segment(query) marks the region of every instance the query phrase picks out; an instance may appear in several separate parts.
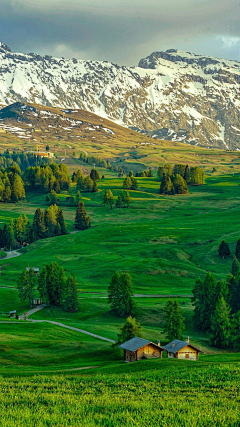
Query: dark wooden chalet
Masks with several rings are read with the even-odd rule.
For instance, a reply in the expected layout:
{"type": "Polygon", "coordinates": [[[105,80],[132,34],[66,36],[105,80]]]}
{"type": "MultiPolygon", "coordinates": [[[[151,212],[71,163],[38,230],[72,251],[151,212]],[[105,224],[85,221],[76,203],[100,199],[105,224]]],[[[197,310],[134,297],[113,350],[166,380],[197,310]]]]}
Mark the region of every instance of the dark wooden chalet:
{"type": "Polygon", "coordinates": [[[15,318],[17,313],[16,310],[13,310],[9,312],[9,317],[11,318],[15,318]]]}
{"type": "Polygon", "coordinates": [[[118,347],[123,349],[124,351],[124,358],[125,362],[131,362],[136,361],[141,359],[156,358],[161,358],[162,356],[163,349],[160,345],[153,343],[150,341],[142,338],[136,337],[134,337],[126,342],[118,346],[118,347]]]}
{"type": "Polygon", "coordinates": [[[189,340],[185,341],[183,341],[175,339],[175,340],[171,342],[164,347],[164,350],[166,350],[168,354],[168,358],[186,359],[198,361],[198,354],[203,352],[197,348],[191,344],[190,344],[189,340]]]}

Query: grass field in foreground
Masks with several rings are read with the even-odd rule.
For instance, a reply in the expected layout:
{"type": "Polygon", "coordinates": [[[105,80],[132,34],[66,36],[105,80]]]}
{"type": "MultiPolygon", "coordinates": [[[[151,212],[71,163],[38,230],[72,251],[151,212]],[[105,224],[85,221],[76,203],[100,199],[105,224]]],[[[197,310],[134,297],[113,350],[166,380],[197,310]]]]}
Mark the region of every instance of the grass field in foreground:
{"type": "Polygon", "coordinates": [[[110,363],[119,359],[118,353],[111,348],[111,343],[103,341],[81,333],[45,323],[41,323],[20,322],[20,324],[10,322],[7,324],[0,324],[0,335],[1,339],[0,350],[0,374],[16,374],[20,375],[24,373],[38,374],[40,373],[60,370],[62,372],[67,369],[73,369],[83,367],[99,366],[106,363],[106,359],[110,363]]]}
{"type": "Polygon", "coordinates": [[[190,425],[194,427],[216,427],[225,426],[238,427],[240,413],[239,404],[240,360],[239,356],[226,355],[222,356],[201,357],[199,362],[195,362],[161,359],[163,360],[147,360],[129,364],[120,363],[91,371],[61,375],[36,376],[28,378],[10,377],[0,379],[0,414],[2,427],[32,426],[36,425],[40,427],[55,426],[82,426],[91,427],[95,426],[110,427],[124,426],[183,427],[190,425]]]}

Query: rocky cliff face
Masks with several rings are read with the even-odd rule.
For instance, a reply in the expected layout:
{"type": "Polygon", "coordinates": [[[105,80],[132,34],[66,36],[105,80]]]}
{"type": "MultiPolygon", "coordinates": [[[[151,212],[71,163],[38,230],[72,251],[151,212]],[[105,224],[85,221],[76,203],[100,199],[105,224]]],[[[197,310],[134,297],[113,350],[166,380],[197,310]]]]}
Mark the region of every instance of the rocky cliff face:
{"type": "Polygon", "coordinates": [[[13,53],[6,45],[0,43],[0,102],[7,105],[17,101],[37,103],[56,107],[85,109],[123,125],[145,132],[156,138],[178,141],[196,145],[229,148],[240,148],[240,116],[239,112],[240,100],[240,63],[238,62],[206,57],[176,50],[169,50],[165,52],[155,52],[140,61],[137,67],[123,67],[107,62],[57,58],[32,54],[13,53]]]}

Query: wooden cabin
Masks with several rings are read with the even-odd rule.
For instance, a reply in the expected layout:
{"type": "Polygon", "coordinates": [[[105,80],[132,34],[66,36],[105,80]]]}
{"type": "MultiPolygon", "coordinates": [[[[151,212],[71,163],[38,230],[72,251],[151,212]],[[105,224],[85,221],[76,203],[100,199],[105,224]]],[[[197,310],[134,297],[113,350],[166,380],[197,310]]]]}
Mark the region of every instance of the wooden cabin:
{"type": "Polygon", "coordinates": [[[42,299],[38,298],[35,298],[33,301],[34,305],[41,305],[42,303],[42,299]]]}
{"type": "Polygon", "coordinates": [[[12,318],[16,318],[16,314],[17,314],[16,310],[11,311],[9,313],[9,317],[12,318]]]}
{"type": "Polygon", "coordinates": [[[133,338],[118,346],[118,347],[123,349],[124,351],[124,361],[126,362],[130,362],[137,361],[141,359],[157,358],[161,358],[162,356],[163,349],[160,345],[153,343],[150,341],[142,338],[136,337],[133,338]]]}
{"type": "MultiPolygon", "coordinates": [[[[36,275],[39,275],[39,268],[33,267],[32,268],[33,270],[36,275]]],[[[30,271],[30,267],[29,266],[25,269],[28,271],[30,271]]]]}
{"type": "Polygon", "coordinates": [[[197,348],[191,344],[190,344],[189,340],[185,341],[183,341],[175,339],[175,340],[171,342],[164,347],[164,350],[166,350],[168,354],[168,358],[186,359],[193,360],[197,361],[199,353],[203,352],[197,348]]]}

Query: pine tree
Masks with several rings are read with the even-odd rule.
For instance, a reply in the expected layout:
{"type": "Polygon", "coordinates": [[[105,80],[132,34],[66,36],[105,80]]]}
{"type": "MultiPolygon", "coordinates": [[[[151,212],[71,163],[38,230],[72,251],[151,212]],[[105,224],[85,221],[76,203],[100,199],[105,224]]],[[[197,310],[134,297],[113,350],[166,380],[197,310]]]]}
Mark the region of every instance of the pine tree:
{"type": "Polygon", "coordinates": [[[93,183],[92,192],[97,192],[98,190],[98,188],[96,180],[94,180],[93,183]]]}
{"type": "Polygon", "coordinates": [[[131,202],[132,204],[132,200],[128,191],[127,191],[125,196],[124,197],[124,201],[127,207],[128,209],[131,202]]]}
{"type": "Polygon", "coordinates": [[[178,302],[179,301],[170,299],[167,303],[164,309],[165,321],[163,325],[163,332],[169,340],[180,339],[182,339],[182,333],[185,328],[184,321],[184,319],[180,312],[180,307],[178,302]]]}
{"type": "Polygon", "coordinates": [[[78,301],[77,287],[76,283],[76,279],[74,275],[70,275],[67,280],[66,283],[65,289],[65,293],[64,310],[70,312],[74,312],[78,311],[79,306],[78,301]]]}
{"type": "Polygon", "coordinates": [[[38,278],[38,290],[41,298],[45,300],[47,305],[56,305],[58,306],[62,304],[64,298],[65,290],[65,284],[66,282],[65,277],[65,273],[63,267],[59,266],[56,262],[54,262],[45,265],[38,278]]]}
{"type": "Polygon", "coordinates": [[[133,190],[137,190],[138,186],[138,181],[135,179],[137,178],[131,177],[131,181],[132,183],[130,189],[133,190]]]}
{"type": "Polygon", "coordinates": [[[129,173],[129,175],[128,175],[130,178],[134,176],[132,169],[129,173]]]}
{"type": "Polygon", "coordinates": [[[75,218],[75,228],[79,229],[80,230],[84,230],[90,227],[90,218],[87,214],[84,206],[84,202],[80,201],[77,208],[75,218]]]}
{"type": "Polygon", "coordinates": [[[112,310],[116,312],[118,316],[123,317],[133,315],[135,311],[135,304],[132,298],[133,295],[132,282],[131,276],[127,273],[122,273],[116,272],[112,278],[108,290],[108,302],[110,305],[112,310]]]}
{"type": "Polygon", "coordinates": [[[66,235],[67,233],[67,227],[64,219],[63,212],[62,210],[59,210],[58,213],[57,221],[59,225],[60,229],[60,234],[62,235],[66,235]]]}
{"type": "Polygon", "coordinates": [[[123,188],[126,189],[130,189],[132,185],[132,179],[129,177],[127,177],[123,182],[123,188]]]}
{"type": "Polygon", "coordinates": [[[173,184],[174,186],[175,194],[186,194],[188,193],[188,189],[186,181],[185,181],[181,175],[178,174],[173,177],[173,184]]]}
{"type": "Polygon", "coordinates": [[[99,173],[96,169],[92,169],[90,175],[90,179],[91,177],[92,181],[98,181],[100,179],[100,175],[99,173]]]}
{"type": "Polygon", "coordinates": [[[237,242],[236,247],[235,254],[236,258],[240,259],[240,238],[237,242]]]}
{"type": "Polygon", "coordinates": [[[108,205],[112,210],[114,202],[114,197],[112,191],[109,189],[108,189],[106,190],[105,191],[103,195],[103,202],[104,206],[108,205]]]}
{"type": "Polygon", "coordinates": [[[160,194],[170,195],[175,193],[173,184],[171,179],[169,175],[163,174],[162,181],[160,187],[160,194]]]}
{"type": "Polygon", "coordinates": [[[17,202],[21,199],[25,197],[25,193],[24,184],[21,178],[18,174],[15,174],[14,177],[13,181],[11,194],[11,198],[13,202],[17,202]]]}
{"type": "Polygon", "coordinates": [[[230,312],[230,308],[223,297],[218,300],[216,305],[216,309],[211,317],[211,341],[213,345],[219,348],[225,348],[229,345],[231,338],[231,329],[230,312]]]}
{"type": "Polygon", "coordinates": [[[93,187],[93,182],[91,178],[89,177],[91,176],[87,176],[84,178],[83,185],[83,191],[87,192],[91,192],[93,187]]]}
{"type": "Polygon", "coordinates": [[[240,264],[236,256],[234,256],[233,261],[231,267],[231,273],[234,277],[238,275],[237,274],[240,268],[240,264]]]}
{"type": "Polygon", "coordinates": [[[129,316],[126,320],[124,324],[120,329],[120,334],[118,334],[118,339],[116,344],[114,345],[119,345],[135,337],[142,337],[142,328],[140,323],[136,321],[136,319],[131,316],[129,316]]]}
{"type": "Polygon", "coordinates": [[[219,256],[222,256],[224,260],[224,258],[231,255],[230,248],[229,250],[229,245],[223,240],[220,245],[218,250],[219,256]]]}
{"type": "Polygon", "coordinates": [[[37,208],[35,212],[32,225],[33,231],[35,238],[34,240],[41,239],[45,237],[46,237],[46,228],[44,220],[44,215],[43,211],[39,208],[37,208]]]}

